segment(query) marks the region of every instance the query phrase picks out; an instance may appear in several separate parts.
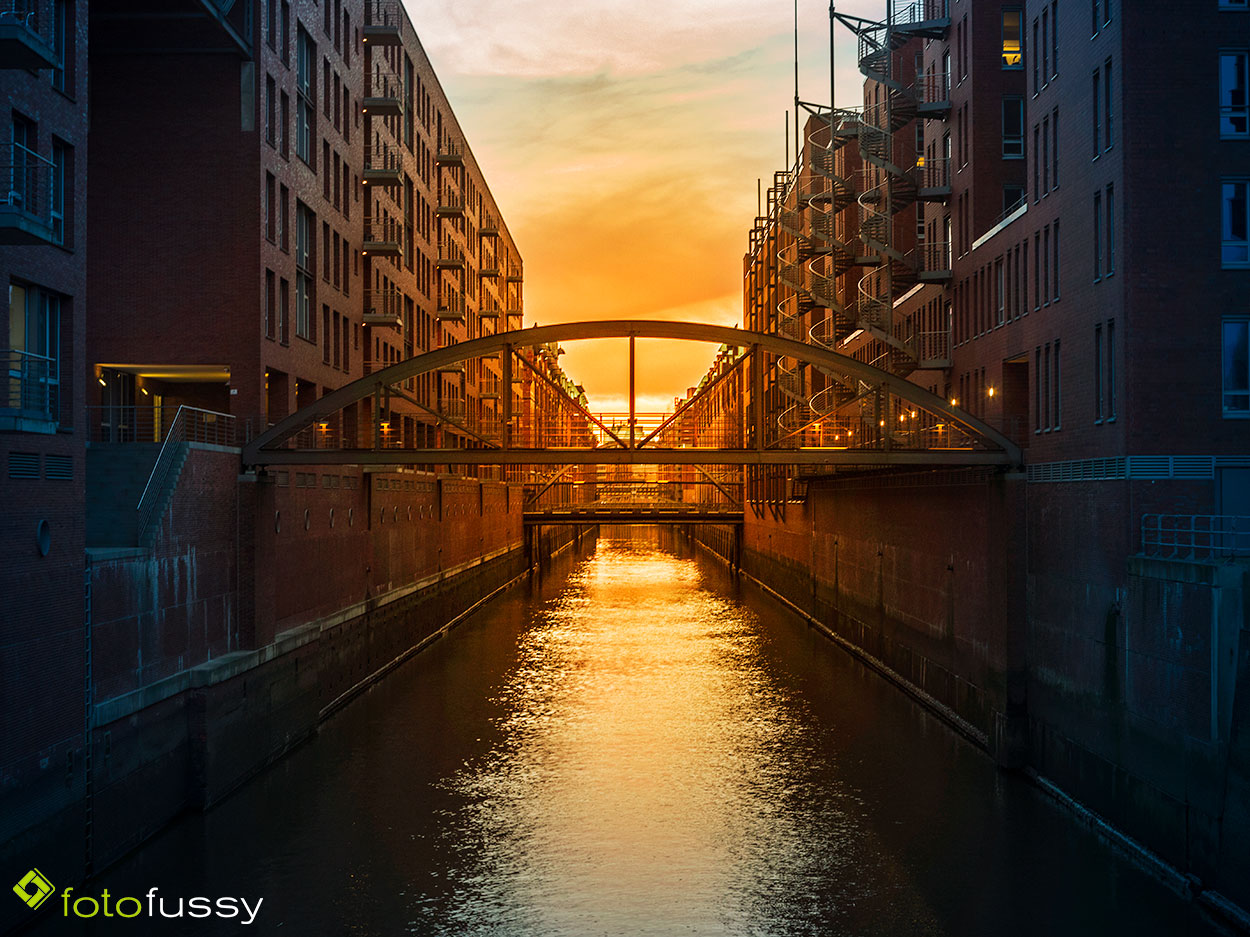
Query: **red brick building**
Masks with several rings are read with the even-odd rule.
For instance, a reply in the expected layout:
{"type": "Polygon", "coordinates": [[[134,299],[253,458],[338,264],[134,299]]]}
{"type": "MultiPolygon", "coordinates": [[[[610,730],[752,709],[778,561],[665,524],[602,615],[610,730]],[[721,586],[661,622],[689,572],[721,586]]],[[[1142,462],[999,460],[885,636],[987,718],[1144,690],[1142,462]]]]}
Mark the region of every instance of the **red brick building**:
{"type": "MultiPolygon", "coordinates": [[[[1219,0],[1177,9],[1164,3],[921,0],[894,6],[889,22],[838,17],[857,34],[864,103],[844,110],[813,109],[797,164],[778,174],[752,231],[745,266],[745,324],[834,349],[899,374],[1000,430],[1025,450],[1022,471],[829,471],[811,480],[802,499],[781,472],[747,472],[756,521],[748,523],[745,564],[948,713],[1007,763],[1024,763],[1207,885],[1245,901],[1248,742],[1243,600],[1250,535],[1250,357],[1244,279],[1250,264],[1250,130],[1247,91],[1250,22],[1245,3],[1219,0]]],[[[794,445],[841,445],[857,414],[856,392],[816,369],[781,361],[764,393],[771,424],[794,445]]],[[[882,427],[917,415],[891,411],[882,427]]]]}
{"type": "Polygon", "coordinates": [[[83,623],[90,607],[84,588],[84,489],[86,423],[83,373],[87,311],[87,4],[81,0],[29,0],[0,7],[0,87],[10,136],[0,160],[0,271],[8,290],[0,349],[0,586],[0,796],[0,839],[5,870],[29,861],[30,847],[80,872],[83,864],[84,733],[87,722],[85,682],[90,652],[83,623]],[[37,839],[27,834],[36,824],[43,832],[37,839]]]}

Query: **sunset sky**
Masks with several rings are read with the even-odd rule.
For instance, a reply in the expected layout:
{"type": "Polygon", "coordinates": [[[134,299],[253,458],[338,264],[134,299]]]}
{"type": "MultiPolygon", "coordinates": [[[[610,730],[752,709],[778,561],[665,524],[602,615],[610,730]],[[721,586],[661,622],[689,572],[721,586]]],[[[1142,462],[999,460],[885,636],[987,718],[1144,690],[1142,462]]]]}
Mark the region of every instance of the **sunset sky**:
{"type": "MultiPolygon", "coordinates": [[[[784,167],[786,151],[785,129],[793,98],[794,0],[580,0],[576,4],[517,0],[406,0],[414,24],[525,260],[526,324],[632,317],[693,320],[726,325],[741,323],[742,259],[756,206],[756,180],[784,167]]],[[[639,342],[639,409],[661,410],[707,371],[715,346],[639,342]]],[[[624,410],[628,375],[623,343],[569,343],[562,363],[572,379],[585,385],[595,409],[624,410]]],[[[799,0],[800,95],[806,100],[828,102],[828,4],[799,0]]],[[[838,27],[838,104],[857,104],[860,88],[853,37],[838,27]]],[[[838,3],[838,12],[881,16],[885,0],[838,3]]]]}

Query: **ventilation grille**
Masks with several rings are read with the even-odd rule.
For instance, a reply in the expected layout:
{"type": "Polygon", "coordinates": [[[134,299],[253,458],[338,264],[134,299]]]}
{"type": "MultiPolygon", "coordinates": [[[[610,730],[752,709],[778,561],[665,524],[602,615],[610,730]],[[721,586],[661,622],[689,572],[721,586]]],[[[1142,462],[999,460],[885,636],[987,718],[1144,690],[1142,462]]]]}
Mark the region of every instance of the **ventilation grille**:
{"type": "Polygon", "coordinates": [[[1135,455],[1118,458],[1078,460],[1030,465],[1027,469],[1029,482],[1047,483],[1077,481],[1093,481],[1127,479],[1154,480],[1170,479],[1187,480],[1212,480],[1217,467],[1230,467],[1241,462],[1241,458],[1197,455],[1175,456],[1160,455],[1156,456],[1135,455]]]}
{"type": "Polygon", "coordinates": [[[59,455],[46,455],[45,460],[45,477],[50,480],[73,480],[73,461],[71,456],[59,455]]]}
{"type": "Polygon", "coordinates": [[[14,479],[38,479],[40,475],[40,456],[35,453],[28,453],[10,452],[8,463],[8,477],[14,479]]]}

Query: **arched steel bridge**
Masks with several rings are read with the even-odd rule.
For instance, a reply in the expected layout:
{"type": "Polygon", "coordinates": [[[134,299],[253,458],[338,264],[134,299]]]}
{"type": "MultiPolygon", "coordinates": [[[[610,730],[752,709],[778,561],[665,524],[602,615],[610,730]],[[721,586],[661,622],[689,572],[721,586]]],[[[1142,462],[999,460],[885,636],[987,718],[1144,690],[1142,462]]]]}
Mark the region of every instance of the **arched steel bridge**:
{"type": "Polygon", "coordinates": [[[991,426],[908,380],[832,350],[775,335],[701,323],[643,320],[617,320],[571,323],[502,332],[420,354],[345,385],[282,420],[243,448],[243,462],[250,467],[314,464],[417,465],[759,465],[897,466],[1020,465],[1020,447],[991,426]],[[634,409],[635,338],[702,342],[721,346],[718,363],[696,393],[680,403],[675,412],[647,424],[634,409]],[[553,360],[561,341],[629,338],[630,410],[614,418],[596,415],[540,366],[543,353],[553,360]],[[795,361],[813,364],[842,380],[851,392],[842,407],[796,432],[775,418],[787,405],[776,382],[780,363],[795,361]],[[399,400],[469,448],[414,443],[389,430],[399,400]],[[541,411],[511,390],[523,369],[530,387],[541,387],[547,402],[541,411]],[[426,382],[423,400],[418,377],[454,373],[465,399],[444,399],[444,380],[426,382]],[[552,420],[553,406],[583,429],[578,433],[551,434],[540,422],[552,420]],[[471,394],[464,391],[470,373],[475,383],[471,394]],[[353,412],[349,434],[344,413],[353,412]]]}

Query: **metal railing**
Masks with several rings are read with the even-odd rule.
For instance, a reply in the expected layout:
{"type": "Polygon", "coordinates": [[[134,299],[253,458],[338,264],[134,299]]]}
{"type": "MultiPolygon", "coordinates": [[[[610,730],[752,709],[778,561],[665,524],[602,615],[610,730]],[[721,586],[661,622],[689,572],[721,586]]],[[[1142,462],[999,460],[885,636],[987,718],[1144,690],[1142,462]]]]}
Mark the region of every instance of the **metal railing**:
{"type": "Polygon", "coordinates": [[[365,173],[374,172],[397,173],[402,169],[401,151],[399,147],[385,145],[366,148],[364,155],[364,169],[365,173]]]}
{"type": "Polygon", "coordinates": [[[384,69],[378,63],[381,59],[377,58],[373,69],[369,76],[369,82],[366,94],[366,98],[382,99],[400,101],[402,92],[402,82],[399,77],[384,69]]]}
{"type": "Polygon", "coordinates": [[[381,26],[397,28],[401,25],[400,0],[368,0],[365,4],[365,26],[381,26]]]}
{"type": "Polygon", "coordinates": [[[390,287],[379,289],[365,289],[364,294],[364,315],[369,316],[383,316],[396,319],[402,318],[404,303],[404,294],[399,288],[390,287]]]}
{"type": "Polygon", "coordinates": [[[447,137],[443,137],[438,143],[436,151],[436,158],[440,161],[460,161],[463,157],[463,149],[461,144],[447,137]]]}
{"type": "Polygon", "coordinates": [[[0,361],[3,367],[3,396],[0,400],[0,408],[34,413],[51,421],[59,416],[59,363],[57,359],[30,353],[22,350],[0,349],[0,361]]]}
{"type": "Polygon", "coordinates": [[[389,244],[400,245],[403,234],[402,222],[396,220],[378,220],[366,217],[364,221],[364,241],[368,244],[389,244]]]}
{"type": "Polygon", "coordinates": [[[48,0],[0,0],[0,25],[18,24],[37,34],[40,32],[41,13],[45,12],[44,8],[48,5],[48,0]]]}
{"type": "Polygon", "coordinates": [[[1141,537],[1142,555],[1170,559],[1200,560],[1229,559],[1242,556],[1250,556],[1250,516],[1218,515],[1144,514],[1142,518],[1141,537]]]}
{"type": "Polygon", "coordinates": [[[51,229],[53,225],[53,191],[55,163],[20,143],[10,143],[4,162],[0,162],[0,224],[4,223],[5,216],[21,215],[51,229]]]}
{"type": "Polygon", "coordinates": [[[138,516],[138,532],[141,543],[151,522],[162,492],[173,470],[180,444],[191,442],[230,446],[235,445],[234,415],[184,406],[180,406],[171,424],[137,506],[138,516]]]}

